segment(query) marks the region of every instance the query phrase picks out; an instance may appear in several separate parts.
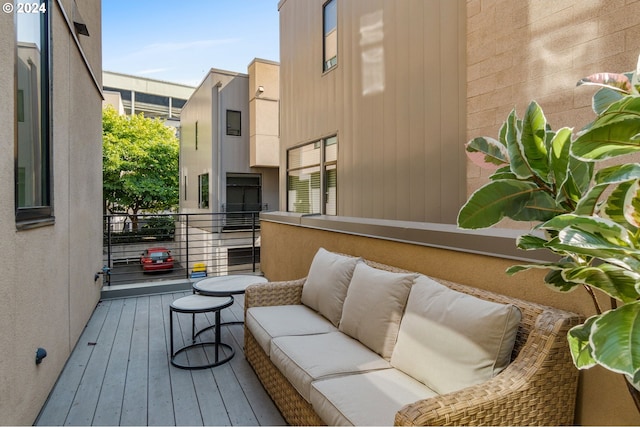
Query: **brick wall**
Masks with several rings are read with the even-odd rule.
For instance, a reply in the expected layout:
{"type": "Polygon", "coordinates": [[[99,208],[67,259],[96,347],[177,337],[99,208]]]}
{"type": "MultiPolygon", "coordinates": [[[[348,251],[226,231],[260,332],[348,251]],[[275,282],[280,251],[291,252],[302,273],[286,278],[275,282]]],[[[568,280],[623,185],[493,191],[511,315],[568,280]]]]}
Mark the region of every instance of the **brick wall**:
{"type": "MultiPolygon", "coordinates": [[[[579,129],[594,118],[590,103],[595,89],[590,87],[576,87],[576,82],[581,78],[596,72],[624,72],[634,70],[640,50],[640,1],[619,0],[467,0],[467,139],[482,136],[497,137],[499,128],[514,107],[522,118],[530,100],[536,100],[541,106],[553,130],[566,126],[579,129]]],[[[468,162],[467,167],[467,195],[486,183],[489,173],[468,162]]]]}

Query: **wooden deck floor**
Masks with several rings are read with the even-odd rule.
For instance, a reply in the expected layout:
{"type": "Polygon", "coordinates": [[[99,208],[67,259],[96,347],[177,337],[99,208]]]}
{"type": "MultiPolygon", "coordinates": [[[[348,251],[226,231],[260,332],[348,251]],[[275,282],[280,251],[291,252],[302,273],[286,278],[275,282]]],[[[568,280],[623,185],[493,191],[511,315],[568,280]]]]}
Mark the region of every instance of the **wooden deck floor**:
{"type": "MultiPolygon", "coordinates": [[[[236,354],[229,363],[203,370],[181,370],[169,364],[169,304],[174,300],[191,292],[182,292],[100,301],[69,360],[36,421],[36,425],[285,425],[284,420],[262,387],[243,354],[243,325],[230,325],[222,327],[222,341],[232,345],[236,354]]],[[[174,337],[176,346],[180,346],[185,339],[190,339],[191,327],[191,315],[179,314],[174,319],[174,337]]],[[[222,311],[223,321],[242,320],[243,297],[239,296],[233,306],[222,311]]],[[[198,328],[213,322],[213,315],[196,315],[198,328]]],[[[190,362],[205,356],[199,349],[188,351],[190,362]]],[[[202,339],[213,339],[212,330],[202,334],[202,339]]]]}

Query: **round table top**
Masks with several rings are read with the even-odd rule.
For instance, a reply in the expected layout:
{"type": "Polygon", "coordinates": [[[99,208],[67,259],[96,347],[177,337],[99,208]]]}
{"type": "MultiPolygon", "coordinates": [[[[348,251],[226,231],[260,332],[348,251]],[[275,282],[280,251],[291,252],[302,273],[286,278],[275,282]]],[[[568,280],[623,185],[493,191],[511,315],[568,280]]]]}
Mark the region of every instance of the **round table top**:
{"type": "Polygon", "coordinates": [[[195,294],[179,298],[171,303],[171,308],[177,311],[188,312],[194,312],[213,311],[222,309],[232,305],[234,301],[232,297],[229,296],[225,297],[214,297],[195,294]]]}
{"type": "Polygon", "coordinates": [[[194,283],[193,288],[202,295],[222,297],[239,294],[243,294],[249,285],[260,283],[265,283],[269,280],[261,276],[251,275],[228,275],[226,276],[220,276],[204,279],[194,283]]]}

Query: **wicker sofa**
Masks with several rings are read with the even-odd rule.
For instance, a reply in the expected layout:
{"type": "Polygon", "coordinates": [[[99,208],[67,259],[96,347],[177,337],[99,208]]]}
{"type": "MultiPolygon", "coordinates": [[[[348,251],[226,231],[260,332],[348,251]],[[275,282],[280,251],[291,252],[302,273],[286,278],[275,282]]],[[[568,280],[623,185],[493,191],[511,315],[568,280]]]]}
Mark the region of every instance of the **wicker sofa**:
{"type": "Polygon", "coordinates": [[[263,385],[289,424],[296,425],[521,425],[573,425],[578,372],[572,364],[566,339],[567,330],[581,321],[578,315],[447,281],[416,274],[382,264],[321,250],[314,259],[307,277],[298,280],[251,285],[245,293],[245,354],[263,385]],[[491,358],[487,361],[482,349],[480,360],[468,360],[466,355],[476,351],[476,338],[486,332],[493,336],[482,340],[500,339],[499,347],[490,350],[491,358]],[[384,286],[409,289],[391,294],[377,282],[386,282],[384,286]],[[326,283],[318,286],[318,280],[346,283],[346,289],[326,283]],[[418,297],[423,290],[436,291],[433,298],[418,297]],[[332,299],[323,301],[323,286],[328,286],[332,299]],[[503,313],[490,321],[483,318],[487,312],[495,313],[503,313]],[[341,265],[342,261],[357,266],[350,272],[341,265]],[[384,316],[391,323],[381,326],[379,318],[384,316]],[[426,351],[419,340],[432,342],[426,351]],[[512,340],[506,330],[512,326],[512,340]],[[506,350],[506,363],[495,359],[503,358],[506,350]]]}

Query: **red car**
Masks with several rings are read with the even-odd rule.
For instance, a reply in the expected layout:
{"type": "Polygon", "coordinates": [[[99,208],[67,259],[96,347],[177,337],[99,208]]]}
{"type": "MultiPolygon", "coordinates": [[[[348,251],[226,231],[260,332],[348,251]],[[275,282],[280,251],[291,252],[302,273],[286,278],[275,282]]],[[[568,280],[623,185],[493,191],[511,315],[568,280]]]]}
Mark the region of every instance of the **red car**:
{"type": "Polygon", "coordinates": [[[174,267],[174,260],[169,250],[164,247],[155,247],[146,249],[141,256],[140,261],[143,271],[172,270],[174,267]]]}

